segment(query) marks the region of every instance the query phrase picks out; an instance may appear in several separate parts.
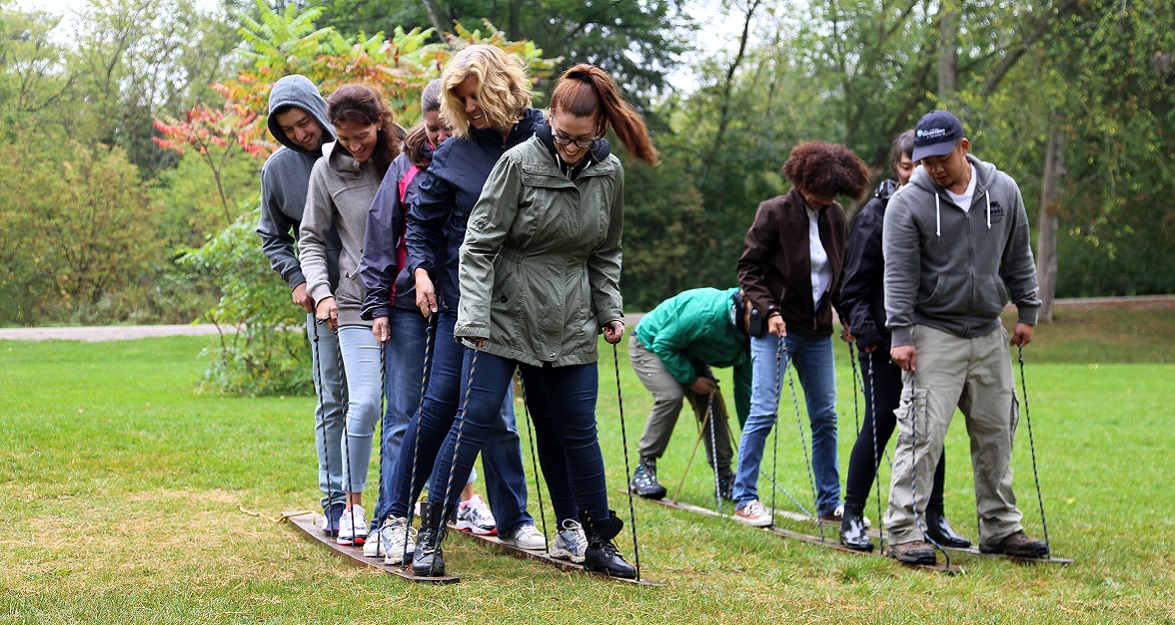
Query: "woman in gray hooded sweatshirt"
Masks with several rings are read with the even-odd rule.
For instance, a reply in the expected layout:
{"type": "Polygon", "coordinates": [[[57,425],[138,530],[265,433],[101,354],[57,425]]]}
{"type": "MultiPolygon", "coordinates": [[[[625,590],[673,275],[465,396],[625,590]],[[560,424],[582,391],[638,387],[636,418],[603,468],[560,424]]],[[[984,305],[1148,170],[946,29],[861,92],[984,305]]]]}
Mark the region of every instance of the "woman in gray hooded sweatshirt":
{"type": "Polygon", "coordinates": [[[366,483],[375,426],[380,414],[383,379],[381,374],[382,346],[371,332],[371,322],[363,320],[360,313],[364,295],[359,273],[368,211],[384,175],[399,152],[391,113],[375,91],[363,85],[343,85],[328,98],[328,118],[335,129],[336,141],[323,146],[323,156],[312,169],[301,229],[301,262],[310,295],[316,303],[315,317],[337,331],[346,376],[347,408],[346,431],[338,457],[342,458],[347,506],[340,521],[337,541],[341,544],[362,544],[368,533],[366,515],[360,500],[366,483]],[[337,287],[332,289],[327,266],[328,235],[334,229],[342,242],[337,287]]]}

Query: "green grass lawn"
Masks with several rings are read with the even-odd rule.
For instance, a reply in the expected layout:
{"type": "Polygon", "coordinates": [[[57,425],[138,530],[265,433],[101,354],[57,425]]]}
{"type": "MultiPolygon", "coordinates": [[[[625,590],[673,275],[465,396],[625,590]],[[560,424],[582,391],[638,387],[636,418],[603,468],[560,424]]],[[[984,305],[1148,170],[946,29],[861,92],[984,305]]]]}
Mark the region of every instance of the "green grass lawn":
{"type": "MultiPolygon", "coordinates": [[[[249,514],[313,508],[317,500],[310,397],[248,399],[195,393],[193,384],[205,363],[195,358],[208,338],[155,339],[101,344],[0,342],[0,622],[27,623],[376,623],[863,623],[982,622],[1110,623],[1175,621],[1175,409],[1175,367],[1169,354],[1175,314],[1171,312],[1112,311],[1068,316],[1042,329],[1026,352],[1030,408],[1054,553],[1078,560],[1070,567],[1021,565],[969,556],[955,558],[967,574],[948,577],[790,541],[719,519],[704,518],[636,501],[643,572],[664,587],[632,587],[517,560],[459,536],[446,541],[447,563],[464,580],[458,586],[428,587],[348,565],[287,527],[249,514]]],[[[975,538],[973,492],[964,430],[957,425],[948,436],[947,507],[957,530],[975,538]]],[[[611,490],[624,488],[624,464],[611,347],[602,352],[599,421],[611,490]]],[[[806,506],[812,501],[787,390],[779,438],[778,478],[806,506]]],[[[1029,532],[1041,535],[1026,429],[1022,424],[1015,459],[1017,490],[1029,532]]],[[[628,444],[633,450],[651,403],[620,350],[628,444]]],[[[837,341],[842,478],[855,431],[848,351],[837,341]]],[[[684,418],[659,471],[666,485],[675,490],[692,448],[695,427],[684,418]]],[[[700,451],[682,489],[682,501],[713,506],[711,475],[700,451]]],[[[627,521],[627,500],[615,493],[611,502],[627,521]]],[[[617,541],[631,559],[628,539],[617,541]]]]}

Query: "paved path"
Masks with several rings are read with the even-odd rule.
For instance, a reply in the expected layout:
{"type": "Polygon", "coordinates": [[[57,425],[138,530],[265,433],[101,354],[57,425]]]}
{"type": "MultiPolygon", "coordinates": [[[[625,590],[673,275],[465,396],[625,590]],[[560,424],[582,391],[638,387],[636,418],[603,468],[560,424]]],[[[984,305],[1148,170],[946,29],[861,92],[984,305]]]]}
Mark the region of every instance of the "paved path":
{"type": "MultiPolygon", "coordinates": [[[[24,340],[33,341],[56,340],[74,340],[88,342],[98,342],[172,336],[191,336],[212,335],[217,333],[216,325],[209,324],[182,324],[176,325],[115,326],[28,328],[0,329],[0,340],[24,340]]],[[[1105,307],[1153,309],[1175,306],[1175,295],[1158,295],[1154,296],[1058,299],[1055,303],[1056,308],[1105,307]]],[[[637,324],[644,313],[629,313],[625,319],[630,328],[637,324]]],[[[233,331],[232,327],[226,327],[226,331],[233,331]]]]}

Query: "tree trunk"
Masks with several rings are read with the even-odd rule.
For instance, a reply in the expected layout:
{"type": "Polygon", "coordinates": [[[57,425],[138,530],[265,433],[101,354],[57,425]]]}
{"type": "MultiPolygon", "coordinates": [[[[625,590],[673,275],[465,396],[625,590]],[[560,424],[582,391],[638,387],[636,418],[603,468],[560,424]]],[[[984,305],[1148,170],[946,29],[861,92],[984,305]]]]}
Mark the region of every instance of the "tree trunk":
{"type": "Polygon", "coordinates": [[[704,161],[703,167],[697,183],[697,187],[702,187],[706,180],[721,147],[725,132],[730,121],[730,109],[734,78],[739,66],[744,58],[754,13],[763,0],[752,0],[746,10],[743,28],[739,43],[739,47],[734,60],[727,70],[723,87],[720,113],[717,130],[712,147],[704,161]]]}
{"type": "Polygon", "coordinates": [[[950,106],[957,90],[958,62],[957,42],[959,14],[956,4],[957,0],[943,0],[940,6],[939,27],[940,35],[938,49],[938,83],[937,96],[940,105],[950,106]]]}
{"type": "Polygon", "coordinates": [[[443,12],[441,8],[436,0],[423,0],[427,10],[431,24],[436,30],[436,36],[443,40],[446,29],[446,25],[443,12]]]}
{"type": "Polygon", "coordinates": [[[1039,288],[1039,294],[1042,304],[1039,313],[1039,321],[1052,323],[1053,318],[1057,270],[1057,244],[1060,180],[1064,173],[1063,151],[1064,145],[1064,133],[1057,128],[1057,124],[1054,119],[1054,128],[1047,146],[1045,168],[1042,185],[1041,211],[1038,232],[1037,276],[1039,288]]]}

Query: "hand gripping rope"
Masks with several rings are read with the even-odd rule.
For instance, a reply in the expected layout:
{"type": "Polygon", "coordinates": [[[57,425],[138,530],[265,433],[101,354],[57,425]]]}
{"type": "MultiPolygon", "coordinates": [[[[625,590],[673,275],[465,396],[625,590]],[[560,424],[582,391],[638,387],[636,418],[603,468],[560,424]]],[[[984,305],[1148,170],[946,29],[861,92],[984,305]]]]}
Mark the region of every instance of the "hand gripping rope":
{"type": "MultiPolygon", "coordinates": [[[[617,390],[619,414],[622,436],[622,445],[624,449],[625,467],[625,484],[630,484],[632,479],[627,443],[627,439],[620,379],[620,370],[617,343],[612,343],[614,359],[616,386],[617,390]]],[[[637,582],[641,580],[641,571],[639,549],[637,534],[635,510],[633,503],[632,488],[627,488],[632,529],[634,561],[637,582]]]]}
{"type": "Polygon", "coordinates": [[[777,353],[777,367],[781,357],[787,357],[788,364],[787,369],[788,382],[790,389],[798,428],[801,451],[805,461],[816,513],[816,520],[820,535],[821,541],[825,541],[824,524],[819,517],[819,508],[810,455],[804,438],[801,415],[798,403],[798,398],[795,388],[794,377],[791,366],[792,358],[788,356],[785,339],[780,337],[777,353]]]}
{"type": "Polygon", "coordinates": [[[1046,548],[1050,550],[1045,554],[1051,553],[1051,543],[1049,537],[1043,502],[1042,491],[1040,483],[1035,452],[1032,426],[1029,411],[1028,397],[1025,377],[1023,353],[1023,344],[1018,346],[1018,360],[1020,368],[1022,392],[1024,399],[1025,418],[1028,428],[1029,437],[1034,477],[1038,498],[1038,502],[1040,509],[1042,526],[1046,548]]]}
{"type": "Polygon", "coordinates": [[[911,371],[906,374],[909,375],[910,393],[909,401],[910,409],[911,461],[911,494],[916,525],[924,539],[944,555],[945,561],[944,570],[950,570],[951,562],[949,554],[942,546],[929,535],[922,518],[918,511],[916,484],[917,466],[917,430],[916,426],[918,414],[916,399],[915,373],[911,371]]]}
{"type": "MultiPolygon", "coordinates": [[[[420,420],[420,408],[422,407],[429,377],[432,354],[432,345],[438,322],[438,315],[434,312],[429,316],[426,337],[425,351],[422,369],[421,391],[416,413],[417,423],[413,443],[412,461],[408,496],[410,500],[407,508],[408,512],[406,531],[411,531],[415,510],[415,497],[411,494],[415,487],[415,479],[418,461],[418,450],[421,427],[420,420]]],[[[402,554],[402,564],[407,564],[407,540],[405,542],[402,554]]]]}
{"type": "MultiPolygon", "coordinates": [[[[319,343],[318,324],[316,319],[312,325],[313,333],[312,349],[315,366],[315,385],[317,397],[318,411],[322,416],[320,422],[315,427],[321,427],[322,437],[322,451],[326,474],[328,507],[329,506],[331,485],[330,480],[330,460],[329,447],[327,440],[326,417],[322,397],[321,361],[319,351],[319,343]]],[[[325,526],[328,534],[331,530],[330,509],[324,511],[327,515],[325,526]]]]}
{"type": "Polygon", "coordinates": [[[879,550],[884,554],[888,540],[885,532],[881,501],[880,477],[879,470],[880,459],[878,446],[877,429],[878,425],[875,398],[875,387],[876,381],[873,367],[875,350],[868,352],[867,374],[870,381],[870,385],[867,409],[868,413],[872,415],[872,439],[875,480],[875,497],[877,509],[877,515],[879,526],[879,550]]]}
{"type": "Polygon", "coordinates": [[[535,438],[535,430],[532,426],[532,419],[530,415],[525,383],[519,367],[518,378],[522,396],[532,462],[532,470],[537,494],[543,538],[546,552],[550,554],[550,548],[545,517],[545,509],[542,496],[542,483],[539,479],[539,474],[535,438]]]}
{"type": "MultiPolygon", "coordinates": [[[[349,447],[349,437],[348,430],[350,414],[348,383],[341,384],[342,402],[344,414],[342,438],[343,443],[344,466],[346,478],[346,489],[345,496],[349,509],[352,504],[350,494],[354,491],[353,477],[349,447]]],[[[337,352],[337,364],[341,380],[344,376],[345,370],[341,344],[337,352]]],[[[352,541],[356,537],[354,513],[350,515],[352,541]]],[[[338,332],[337,327],[334,331],[337,338],[338,332]]]]}
{"type": "MultiPolygon", "coordinates": [[[[708,394],[708,404],[707,411],[699,427],[699,432],[686,466],[672,499],[674,503],[678,502],[681,489],[683,488],[685,480],[691,467],[698,448],[708,431],[708,424],[712,423],[713,407],[713,394],[708,394]]],[[[717,483],[717,471],[715,466],[715,481],[716,493],[718,488],[717,483]]]]}

